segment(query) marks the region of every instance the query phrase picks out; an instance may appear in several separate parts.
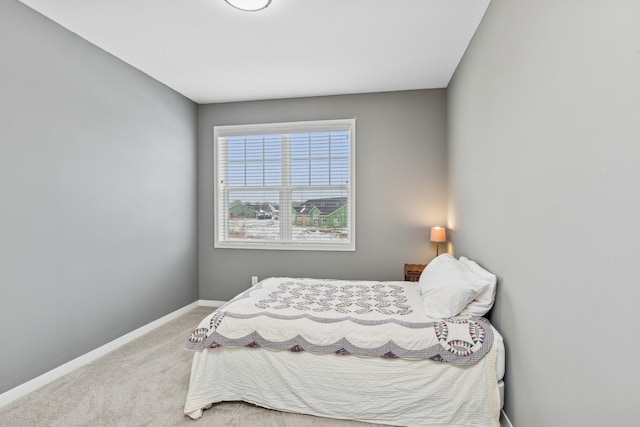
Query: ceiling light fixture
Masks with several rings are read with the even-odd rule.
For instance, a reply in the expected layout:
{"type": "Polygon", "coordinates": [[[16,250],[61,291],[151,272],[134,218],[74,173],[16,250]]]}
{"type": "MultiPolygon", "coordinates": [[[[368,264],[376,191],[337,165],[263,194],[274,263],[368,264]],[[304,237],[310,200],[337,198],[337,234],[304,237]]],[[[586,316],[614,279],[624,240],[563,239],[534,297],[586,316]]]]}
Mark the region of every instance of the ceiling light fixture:
{"type": "Polygon", "coordinates": [[[258,11],[266,8],[271,2],[271,0],[224,0],[231,6],[240,10],[247,11],[258,11]]]}

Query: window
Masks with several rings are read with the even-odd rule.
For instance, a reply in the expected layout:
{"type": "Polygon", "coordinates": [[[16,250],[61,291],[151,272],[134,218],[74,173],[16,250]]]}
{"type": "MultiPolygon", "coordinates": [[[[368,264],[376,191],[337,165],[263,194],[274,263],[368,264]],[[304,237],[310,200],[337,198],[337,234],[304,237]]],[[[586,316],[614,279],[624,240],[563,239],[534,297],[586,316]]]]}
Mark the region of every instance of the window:
{"type": "Polygon", "coordinates": [[[354,162],[355,144],[355,119],[214,127],[215,179],[215,248],[326,250],[355,250],[354,162]]]}

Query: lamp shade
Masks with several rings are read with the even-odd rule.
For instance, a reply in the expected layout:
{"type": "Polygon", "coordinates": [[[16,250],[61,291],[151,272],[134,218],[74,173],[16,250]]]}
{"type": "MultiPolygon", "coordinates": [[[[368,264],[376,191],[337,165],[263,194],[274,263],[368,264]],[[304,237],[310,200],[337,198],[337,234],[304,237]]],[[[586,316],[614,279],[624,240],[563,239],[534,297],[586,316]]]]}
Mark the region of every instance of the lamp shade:
{"type": "Polygon", "coordinates": [[[446,242],[446,229],[442,227],[432,227],[431,230],[430,237],[430,241],[439,243],[440,242],[446,242]]]}
{"type": "Polygon", "coordinates": [[[271,0],[224,0],[229,4],[234,7],[241,10],[248,11],[256,11],[261,10],[267,7],[271,2],[271,0]]]}

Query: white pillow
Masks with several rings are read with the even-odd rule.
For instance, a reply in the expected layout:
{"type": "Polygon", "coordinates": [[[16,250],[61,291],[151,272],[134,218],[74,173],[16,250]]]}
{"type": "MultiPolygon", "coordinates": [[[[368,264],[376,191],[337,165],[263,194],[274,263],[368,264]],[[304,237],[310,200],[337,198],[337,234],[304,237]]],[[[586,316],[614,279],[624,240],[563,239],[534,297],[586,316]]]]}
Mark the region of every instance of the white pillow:
{"type": "Polygon", "coordinates": [[[486,289],[489,284],[486,280],[482,280],[452,256],[446,253],[437,257],[429,263],[421,275],[419,281],[419,289],[423,297],[424,310],[428,317],[436,319],[453,317],[457,315],[475,298],[486,289]]]}
{"type": "Polygon", "coordinates": [[[462,312],[463,315],[480,316],[484,316],[492,307],[495,301],[497,277],[477,264],[477,263],[465,257],[460,257],[459,262],[480,279],[485,281],[489,284],[483,291],[472,300],[462,312]]]}
{"type": "Polygon", "coordinates": [[[441,279],[441,277],[447,274],[451,271],[455,271],[457,267],[456,266],[459,261],[449,254],[448,253],[444,253],[430,261],[421,274],[418,283],[418,289],[422,295],[433,282],[441,279]]]}

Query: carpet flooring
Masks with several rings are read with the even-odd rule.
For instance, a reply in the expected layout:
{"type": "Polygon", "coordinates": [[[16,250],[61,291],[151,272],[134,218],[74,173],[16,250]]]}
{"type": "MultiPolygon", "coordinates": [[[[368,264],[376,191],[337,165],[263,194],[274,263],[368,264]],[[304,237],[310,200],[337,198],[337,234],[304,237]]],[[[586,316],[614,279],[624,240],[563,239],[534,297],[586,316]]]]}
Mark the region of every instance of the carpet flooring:
{"type": "Polygon", "coordinates": [[[188,386],[192,353],[183,349],[185,340],[202,319],[214,309],[210,307],[199,307],[95,361],[70,373],[10,404],[0,408],[0,426],[6,427],[41,426],[128,426],[184,426],[197,427],[220,426],[346,427],[373,426],[366,423],[327,419],[311,416],[274,411],[239,402],[220,403],[205,411],[202,418],[195,421],[183,415],[183,408],[188,386]]]}
{"type": "Polygon", "coordinates": [[[354,421],[336,420],[270,410],[240,402],[220,403],[205,411],[202,418],[194,421],[183,415],[183,408],[188,386],[192,353],[183,349],[185,339],[203,318],[212,311],[212,307],[199,307],[100,358],[5,406],[0,409],[0,427],[45,426],[128,426],[179,426],[202,427],[214,426],[271,427],[362,427],[375,425],[354,421]]]}

